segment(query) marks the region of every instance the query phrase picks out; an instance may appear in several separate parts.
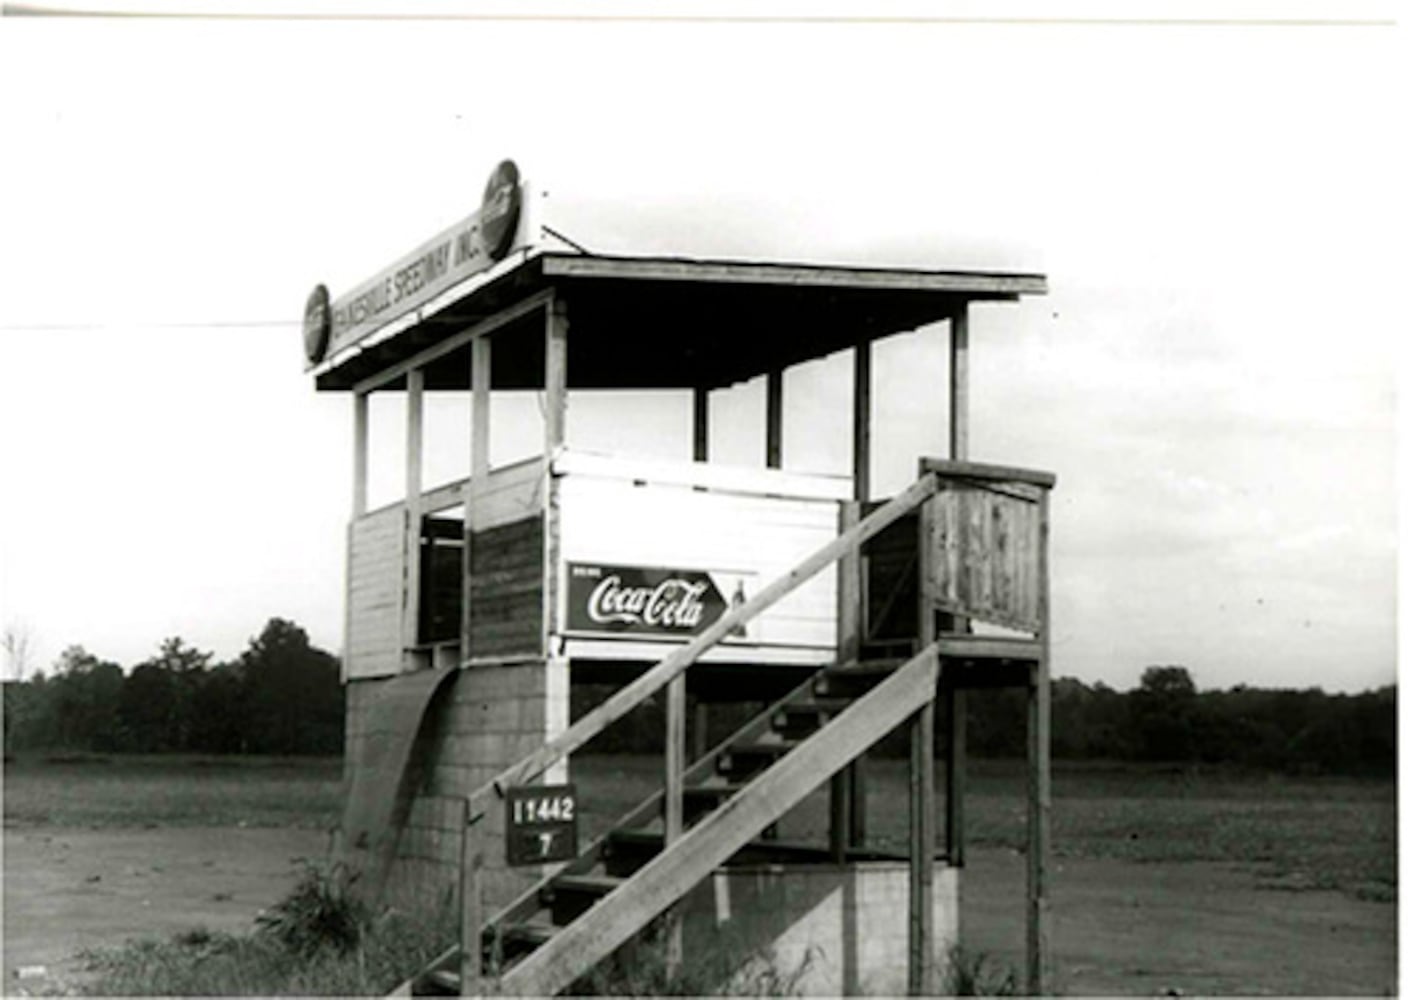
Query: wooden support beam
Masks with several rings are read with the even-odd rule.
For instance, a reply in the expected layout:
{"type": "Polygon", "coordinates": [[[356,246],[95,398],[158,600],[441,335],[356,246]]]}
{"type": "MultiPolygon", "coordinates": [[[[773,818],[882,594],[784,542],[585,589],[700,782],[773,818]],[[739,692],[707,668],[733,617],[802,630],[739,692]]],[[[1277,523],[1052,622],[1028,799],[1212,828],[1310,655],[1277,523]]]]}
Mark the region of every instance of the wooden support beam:
{"type": "Polygon", "coordinates": [[[969,452],[969,389],[968,338],[969,326],[968,306],[965,301],[956,307],[950,323],[950,358],[949,371],[950,387],[949,430],[949,457],[956,460],[966,460],[969,452]]]}
{"type": "Polygon", "coordinates": [[[706,386],[694,387],[692,397],[693,409],[692,413],[693,461],[704,462],[708,460],[709,444],[709,390],[706,386]]]}
{"type": "Polygon", "coordinates": [[[492,356],[492,337],[487,333],[471,341],[471,433],[469,494],[465,503],[464,528],[464,543],[462,551],[462,593],[461,662],[467,662],[474,654],[472,639],[472,609],[471,605],[473,536],[482,520],[482,499],[487,488],[490,467],[492,356]]]}
{"type": "Polygon", "coordinates": [[[481,945],[483,922],[482,850],[479,841],[479,822],[474,816],[469,802],[466,798],[462,815],[462,838],[460,864],[460,941],[459,996],[478,997],[483,993],[481,958],[481,945]]]}
{"type": "Polygon", "coordinates": [[[548,305],[545,335],[543,488],[544,506],[542,649],[545,656],[554,657],[560,652],[553,647],[562,640],[562,588],[560,551],[561,537],[558,479],[552,475],[552,460],[566,443],[568,335],[568,317],[566,303],[560,296],[554,296],[548,305]]]}
{"type": "MultiPolygon", "coordinates": [[[[908,987],[911,995],[929,995],[935,991],[935,950],[933,918],[933,888],[936,823],[934,748],[935,731],[934,702],[936,688],[931,688],[927,700],[912,723],[910,737],[910,901],[908,987]]],[[[922,648],[936,648],[937,629],[933,608],[932,575],[927,570],[921,573],[920,616],[917,638],[922,648]]],[[[919,510],[919,540],[932,538],[936,499],[931,497],[919,510]]],[[[944,666],[940,661],[940,678],[944,666]]]]}
{"type": "Polygon", "coordinates": [[[783,405],[783,371],[779,369],[766,373],[766,465],[770,468],[782,469],[783,405]]]}
{"type": "MultiPolygon", "coordinates": [[[[949,865],[963,867],[965,854],[964,800],[966,792],[966,695],[957,685],[946,685],[945,697],[947,744],[945,836],[949,865]]],[[[968,457],[970,416],[968,346],[969,323],[968,304],[961,301],[955,308],[950,324],[949,390],[949,459],[956,461],[966,461],[968,457]]],[[[968,619],[956,618],[951,623],[952,631],[962,633],[970,630],[968,619]]],[[[932,620],[931,604],[926,604],[925,620],[932,620]]]]}
{"type": "MultiPolygon", "coordinates": [[[[667,849],[679,840],[684,831],[683,812],[683,799],[686,741],[686,680],[684,674],[678,674],[666,686],[666,732],[665,761],[664,842],[667,849]]],[[[666,943],[666,967],[670,974],[677,972],[683,960],[683,922],[678,912],[671,910],[666,943]]]]}
{"type": "Polygon", "coordinates": [[[933,917],[933,894],[935,831],[934,744],[934,705],[932,697],[919,710],[911,726],[910,785],[910,847],[908,988],[911,995],[932,995],[935,991],[935,931],[933,917]]]}
{"type": "MultiPolygon", "coordinates": [[[[864,841],[864,789],[862,773],[864,758],[858,758],[830,783],[830,833],[833,856],[839,861],[844,859],[845,848],[857,846],[864,841]]],[[[856,661],[860,654],[864,613],[862,609],[862,558],[857,550],[849,552],[838,561],[837,602],[837,661],[843,663],[856,661]]],[[[844,534],[860,521],[861,504],[857,501],[841,503],[838,533],[844,534]]]]}
{"type": "MultiPolygon", "coordinates": [[[[871,439],[872,342],[865,340],[855,346],[853,362],[852,407],[853,452],[852,457],[853,499],[862,503],[870,499],[872,458],[871,439]]],[[[849,841],[851,846],[860,847],[866,842],[866,759],[863,755],[850,765],[845,772],[849,809],[849,841]]],[[[858,657],[860,643],[867,627],[863,588],[864,560],[858,552],[854,556],[855,593],[854,604],[857,615],[856,648],[851,658],[858,657]]]]}
{"type": "Polygon", "coordinates": [[[854,352],[853,377],[853,412],[852,416],[853,440],[853,496],[856,500],[865,501],[870,499],[871,483],[871,430],[872,346],[869,340],[856,345],[854,352]]]}
{"type": "Polygon", "coordinates": [[[1050,689],[1050,620],[1048,551],[1049,529],[1049,497],[1044,494],[1040,501],[1040,525],[1037,557],[1041,656],[1034,666],[1028,704],[1028,788],[1027,993],[1040,996],[1050,988],[1049,962],[1047,873],[1049,861],[1051,796],[1050,761],[1051,704],[1050,689]]]}
{"type": "Polygon", "coordinates": [[[424,370],[416,368],[407,373],[406,407],[405,470],[404,579],[403,583],[401,631],[403,648],[406,657],[414,655],[409,652],[418,642],[418,632],[420,601],[420,538],[422,511],[423,411],[424,370]]]}
{"type": "Polygon", "coordinates": [[[357,392],[354,396],[353,474],[352,518],[359,518],[366,514],[368,505],[369,431],[369,404],[370,394],[357,392]]]}

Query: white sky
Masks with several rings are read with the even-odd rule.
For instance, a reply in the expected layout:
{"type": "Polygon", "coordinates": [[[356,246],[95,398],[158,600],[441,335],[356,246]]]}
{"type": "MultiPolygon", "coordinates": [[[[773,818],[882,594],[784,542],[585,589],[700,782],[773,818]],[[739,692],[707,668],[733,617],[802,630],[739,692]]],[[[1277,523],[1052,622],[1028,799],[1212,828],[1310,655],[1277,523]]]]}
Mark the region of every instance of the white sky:
{"type": "MultiPolygon", "coordinates": [[[[735,23],[535,20],[369,21],[9,20],[0,21],[0,471],[0,623],[24,627],[43,666],[71,643],[131,666],[170,635],[233,657],[273,614],[295,619],[329,650],[341,645],[343,533],[350,502],[350,401],[315,393],[301,366],[301,304],[318,280],[338,294],[475,207],[490,168],[510,156],[548,196],[552,224],[596,251],[1044,271],[1051,295],[974,311],[972,457],[1055,470],[1055,672],[1127,688],[1150,663],[1183,663],[1203,688],[1246,684],[1354,690],[1391,681],[1396,669],[1395,337],[1403,331],[1402,44],[1397,27],[1293,24],[735,23]]],[[[878,487],[902,487],[918,453],[942,454],[945,333],[941,327],[886,342],[877,358],[878,487]]],[[[788,467],[843,472],[849,360],[837,359],[790,375],[785,451],[788,467]]],[[[568,434],[579,445],[687,457],[687,403],[672,397],[574,400],[568,434]]],[[[715,396],[721,457],[761,465],[761,403],[756,386],[715,396]]],[[[512,400],[496,424],[496,459],[527,449],[538,433],[533,400],[512,400]]],[[[440,459],[466,428],[439,410],[431,479],[460,471],[440,459]]],[[[1300,6],[1342,18],[1388,7],[1300,6]]]]}

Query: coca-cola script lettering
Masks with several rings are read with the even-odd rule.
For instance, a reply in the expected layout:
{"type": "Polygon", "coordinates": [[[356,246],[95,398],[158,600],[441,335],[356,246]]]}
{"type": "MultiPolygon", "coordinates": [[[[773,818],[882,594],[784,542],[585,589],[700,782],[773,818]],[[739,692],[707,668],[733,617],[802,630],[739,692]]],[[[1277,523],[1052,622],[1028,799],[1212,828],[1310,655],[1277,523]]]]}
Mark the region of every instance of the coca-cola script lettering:
{"type": "Polygon", "coordinates": [[[668,628],[691,629],[698,628],[705,610],[702,600],[708,584],[673,578],[665,580],[653,586],[624,586],[619,575],[613,574],[602,579],[592,591],[587,606],[587,615],[596,623],[628,622],[668,628]]]}
{"type": "Polygon", "coordinates": [[[575,631],[600,631],[687,635],[697,633],[719,618],[725,609],[726,602],[708,573],[695,570],[632,567],[569,563],[568,628],[575,631]]]}

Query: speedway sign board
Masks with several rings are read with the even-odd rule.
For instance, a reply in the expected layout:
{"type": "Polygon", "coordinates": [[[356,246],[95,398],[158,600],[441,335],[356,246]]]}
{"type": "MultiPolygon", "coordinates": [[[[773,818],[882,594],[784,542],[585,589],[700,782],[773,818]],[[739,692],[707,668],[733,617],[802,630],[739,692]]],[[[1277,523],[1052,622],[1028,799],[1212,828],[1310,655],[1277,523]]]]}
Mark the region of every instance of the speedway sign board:
{"type": "Polygon", "coordinates": [[[726,600],[715,576],[704,570],[568,562],[567,630],[573,632],[689,637],[699,633],[719,619],[731,604],[744,602],[741,578],[736,584],[732,596],[726,600]]]}
{"type": "Polygon", "coordinates": [[[305,354],[310,366],[362,340],[376,330],[414,310],[457,283],[503,259],[513,247],[522,213],[522,190],[518,169],[512,160],[505,160],[491,173],[478,210],[437,235],[332,302],[322,304],[329,330],[320,343],[310,332],[313,299],[305,312],[305,354]]]}

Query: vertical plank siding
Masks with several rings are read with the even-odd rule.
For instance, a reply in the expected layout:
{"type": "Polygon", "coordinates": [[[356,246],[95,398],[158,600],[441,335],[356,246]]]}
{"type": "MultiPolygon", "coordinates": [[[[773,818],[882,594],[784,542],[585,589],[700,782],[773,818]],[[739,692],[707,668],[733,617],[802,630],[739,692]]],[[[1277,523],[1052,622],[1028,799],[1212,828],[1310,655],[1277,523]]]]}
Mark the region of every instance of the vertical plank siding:
{"type": "Polygon", "coordinates": [[[400,604],[403,573],[403,507],[397,503],[354,521],[349,528],[348,610],[346,662],[346,674],[349,679],[394,675],[400,668],[401,642],[400,604]]]}
{"type": "Polygon", "coordinates": [[[935,512],[927,544],[934,557],[930,562],[934,605],[947,613],[1032,632],[1040,628],[1036,559],[1040,521],[1039,504],[1013,491],[1002,491],[963,482],[945,482],[935,502],[935,512]]]}
{"type": "Polygon", "coordinates": [[[471,546],[470,636],[474,657],[487,657],[519,654],[536,655],[541,654],[543,602],[544,519],[540,513],[526,518],[473,532],[471,546]]]}

